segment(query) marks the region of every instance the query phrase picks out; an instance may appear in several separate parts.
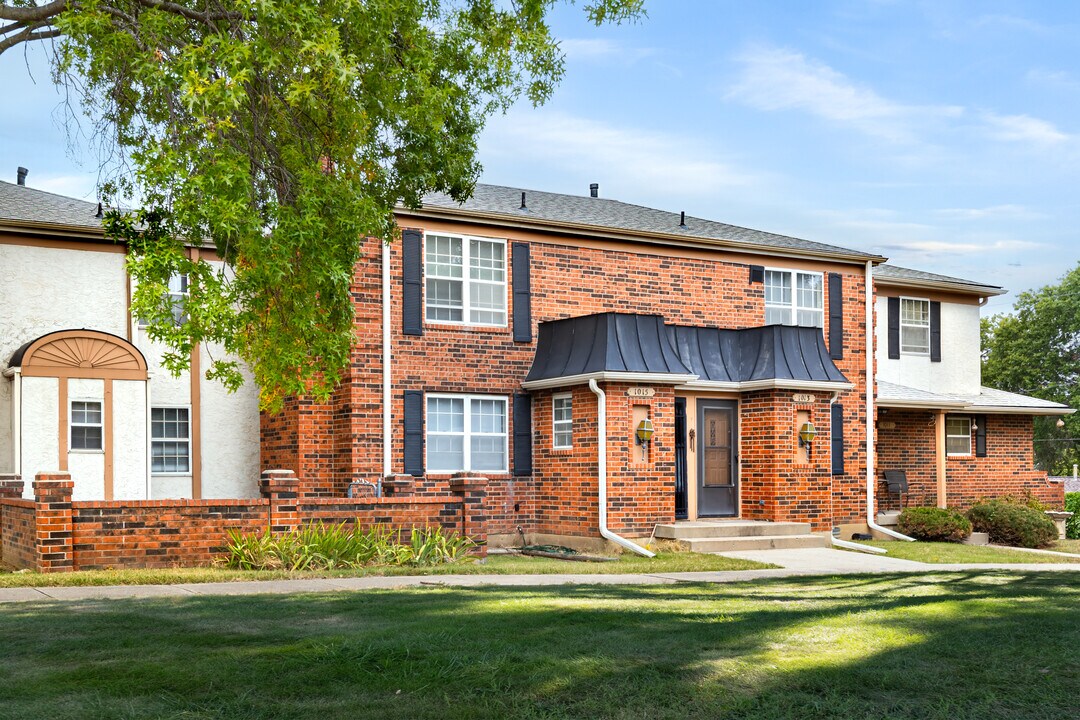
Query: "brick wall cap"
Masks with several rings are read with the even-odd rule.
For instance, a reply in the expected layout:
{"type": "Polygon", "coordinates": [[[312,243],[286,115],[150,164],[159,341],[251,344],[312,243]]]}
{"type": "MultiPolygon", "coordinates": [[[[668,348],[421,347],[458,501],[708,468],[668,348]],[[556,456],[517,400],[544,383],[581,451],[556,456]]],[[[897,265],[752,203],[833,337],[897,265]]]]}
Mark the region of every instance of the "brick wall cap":
{"type": "Polygon", "coordinates": [[[466,475],[456,475],[449,480],[449,484],[452,491],[458,492],[463,490],[482,489],[486,487],[489,481],[487,477],[470,474],[466,475]]]}
{"type": "Polygon", "coordinates": [[[296,473],[292,470],[286,469],[269,469],[262,471],[261,476],[264,479],[271,479],[278,478],[283,479],[294,478],[296,473]]]}

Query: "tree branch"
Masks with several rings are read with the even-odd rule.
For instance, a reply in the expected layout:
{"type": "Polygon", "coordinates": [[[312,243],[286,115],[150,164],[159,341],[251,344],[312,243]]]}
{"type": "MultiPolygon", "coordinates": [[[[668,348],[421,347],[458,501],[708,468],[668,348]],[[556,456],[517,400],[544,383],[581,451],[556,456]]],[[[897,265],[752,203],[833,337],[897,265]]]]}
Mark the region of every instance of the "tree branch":
{"type": "Polygon", "coordinates": [[[23,31],[0,40],[0,54],[20,43],[48,39],[57,37],[61,35],[60,31],[55,29],[43,30],[36,29],[46,25],[46,23],[39,23],[27,27],[23,31]]]}
{"type": "Polygon", "coordinates": [[[14,7],[0,3],[0,20],[11,20],[24,23],[32,23],[53,18],[68,7],[70,0],[53,0],[55,1],[42,6],[22,7],[14,7]]]}

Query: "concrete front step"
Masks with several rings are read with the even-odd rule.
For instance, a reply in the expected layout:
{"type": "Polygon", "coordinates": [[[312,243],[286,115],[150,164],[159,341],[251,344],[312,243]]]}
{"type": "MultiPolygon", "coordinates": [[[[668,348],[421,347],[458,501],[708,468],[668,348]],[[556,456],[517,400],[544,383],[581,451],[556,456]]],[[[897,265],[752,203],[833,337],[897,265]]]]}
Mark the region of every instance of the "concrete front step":
{"type": "Polygon", "coordinates": [[[656,537],[660,538],[685,540],[710,538],[752,537],[796,535],[808,535],[812,527],[807,523],[786,522],[734,521],[680,521],[675,523],[661,524],[656,527],[656,537]]]}
{"type": "Polygon", "coordinates": [[[800,535],[788,535],[710,538],[692,538],[683,540],[693,552],[718,553],[736,551],[776,549],[822,548],[830,545],[828,538],[821,535],[804,534],[800,535]]]}

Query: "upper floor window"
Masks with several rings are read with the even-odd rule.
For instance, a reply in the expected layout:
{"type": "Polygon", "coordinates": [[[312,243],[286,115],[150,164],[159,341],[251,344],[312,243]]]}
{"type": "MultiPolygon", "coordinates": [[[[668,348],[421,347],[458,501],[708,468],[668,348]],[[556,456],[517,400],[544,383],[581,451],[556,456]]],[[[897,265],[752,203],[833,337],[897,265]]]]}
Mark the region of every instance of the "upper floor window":
{"type": "Polygon", "coordinates": [[[448,395],[428,395],[427,400],[427,469],[434,472],[483,471],[507,472],[507,400],[503,397],[448,395]]]}
{"type": "Polygon", "coordinates": [[[566,449],[572,447],[572,395],[567,394],[553,396],[553,449],[566,449]]]}
{"type": "Polygon", "coordinates": [[[926,355],[930,354],[930,305],[929,300],[902,298],[901,303],[900,332],[901,352],[908,353],[926,355]]]}
{"type": "Polygon", "coordinates": [[[426,317],[427,321],[483,325],[505,326],[507,320],[506,241],[431,234],[426,237],[425,266],[426,288],[426,317]]]}
{"type": "Polygon", "coordinates": [[[769,269],[764,272],[765,308],[765,324],[775,324],[796,325],[810,327],[823,327],[823,277],[821,273],[769,269]]]}
{"type": "MultiPolygon", "coordinates": [[[[185,307],[186,301],[189,295],[189,279],[187,274],[176,274],[169,277],[167,293],[175,325],[181,325],[186,320],[185,307]]],[[[139,318],[137,323],[141,326],[148,325],[144,319],[139,318]]]]}
{"type": "Polygon", "coordinates": [[[90,450],[99,451],[103,449],[103,416],[102,403],[98,401],[89,401],[73,400],[70,404],[70,450],[90,450]]]}

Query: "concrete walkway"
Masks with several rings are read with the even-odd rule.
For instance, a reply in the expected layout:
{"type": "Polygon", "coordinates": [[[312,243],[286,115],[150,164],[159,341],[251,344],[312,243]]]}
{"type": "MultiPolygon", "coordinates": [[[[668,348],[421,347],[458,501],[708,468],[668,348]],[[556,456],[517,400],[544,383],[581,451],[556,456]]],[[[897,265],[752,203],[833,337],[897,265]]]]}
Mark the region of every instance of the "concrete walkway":
{"type": "Polygon", "coordinates": [[[434,587],[597,585],[661,585],[685,582],[726,583],[772,578],[879,573],[916,573],[985,570],[1080,572],[1080,564],[928,564],[888,557],[823,548],[804,549],[747,551],[723,553],[728,556],[765,562],[782,566],[774,569],[721,572],[700,572],[602,575],[586,574],[522,575],[457,575],[337,578],[160,585],[0,588],[0,603],[36,601],[69,601],[138,598],[281,594],[316,592],[332,592],[419,587],[434,587]]]}

